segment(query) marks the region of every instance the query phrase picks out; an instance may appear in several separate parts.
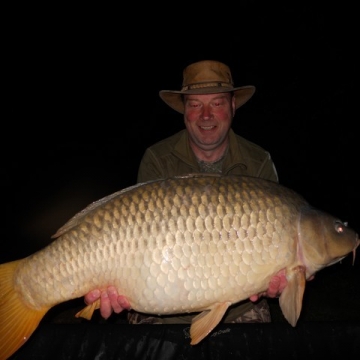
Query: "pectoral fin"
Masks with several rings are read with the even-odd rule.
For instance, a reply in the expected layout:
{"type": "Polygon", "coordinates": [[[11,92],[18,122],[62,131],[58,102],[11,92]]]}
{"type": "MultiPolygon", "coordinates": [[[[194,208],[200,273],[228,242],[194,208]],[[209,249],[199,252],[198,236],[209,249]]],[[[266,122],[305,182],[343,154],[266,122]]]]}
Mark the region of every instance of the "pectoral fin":
{"type": "Polygon", "coordinates": [[[279,301],[280,307],[284,316],[291,325],[295,326],[301,313],[303,297],[305,289],[306,279],[306,269],[302,266],[298,266],[289,273],[287,273],[287,278],[288,284],[282,292],[280,296],[279,301]]]}
{"type": "Polygon", "coordinates": [[[194,345],[198,343],[208,335],[222,319],[226,311],[231,304],[229,301],[224,303],[217,303],[209,310],[204,311],[195,317],[192,321],[191,328],[190,326],[191,345],[194,345]]]}
{"type": "Polygon", "coordinates": [[[88,305],[77,313],[76,314],[75,316],[76,318],[81,317],[86,319],[89,320],[91,319],[93,314],[95,310],[100,308],[100,299],[99,299],[92,303],[93,304],[88,305]]]}

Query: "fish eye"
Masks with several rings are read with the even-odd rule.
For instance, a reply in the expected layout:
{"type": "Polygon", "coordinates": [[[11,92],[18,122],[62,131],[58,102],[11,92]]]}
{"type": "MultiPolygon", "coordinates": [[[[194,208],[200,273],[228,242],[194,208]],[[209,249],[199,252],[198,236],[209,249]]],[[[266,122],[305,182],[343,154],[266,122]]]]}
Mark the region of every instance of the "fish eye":
{"type": "Polygon", "coordinates": [[[334,227],[337,233],[343,233],[345,229],[347,226],[347,222],[336,221],[334,227]]]}

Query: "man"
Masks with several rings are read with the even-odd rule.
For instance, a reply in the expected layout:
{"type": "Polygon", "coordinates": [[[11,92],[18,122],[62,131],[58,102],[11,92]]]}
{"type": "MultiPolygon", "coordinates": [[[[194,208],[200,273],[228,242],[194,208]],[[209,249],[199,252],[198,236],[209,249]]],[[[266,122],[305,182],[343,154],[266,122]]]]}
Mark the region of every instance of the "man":
{"type": "MultiPolygon", "coordinates": [[[[247,102],[255,92],[255,86],[234,87],[231,73],[229,67],[221,62],[205,60],[191,64],[184,69],[183,76],[183,85],[181,91],[164,90],[159,92],[161,99],[172,108],[184,115],[185,129],[172,136],[153,145],[146,150],[139,166],[137,182],[141,182],[192,173],[215,173],[254,176],[278,182],[277,173],[269,152],[257,145],[234,133],[231,127],[236,110],[247,102]]],[[[273,278],[266,293],[262,294],[254,294],[249,301],[242,302],[230,308],[222,321],[229,322],[271,322],[269,307],[265,299],[258,299],[263,295],[274,297],[280,293],[286,284],[285,275],[281,272],[273,278]]],[[[105,318],[109,317],[113,311],[118,313],[125,309],[131,309],[125,297],[119,295],[114,287],[110,287],[104,291],[96,290],[85,296],[85,301],[88,305],[100,298],[100,314],[105,318]]],[[[191,323],[192,315],[159,317],[145,315],[130,311],[128,318],[130,323],[191,323]]]]}

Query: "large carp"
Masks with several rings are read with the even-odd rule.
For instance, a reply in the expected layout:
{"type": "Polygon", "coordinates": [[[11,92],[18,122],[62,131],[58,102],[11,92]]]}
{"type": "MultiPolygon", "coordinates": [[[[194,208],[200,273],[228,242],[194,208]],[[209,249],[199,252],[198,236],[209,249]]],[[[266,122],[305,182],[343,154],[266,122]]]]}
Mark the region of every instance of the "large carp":
{"type": "MultiPolygon", "coordinates": [[[[359,243],[358,235],[337,218],[311,207],[303,197],[279,184],[258,178],[234,176],[190,175],[139,184],[122,190],[91,204],[67,222],[54,236],[55,240],[43,249],[25,258],[0,265],[0,359],[7,359],[29,338],[49,309],[58,304],[84,295],[95,288],[105,289],[109,285],[116,286],[120,294],[125,295],[135,311],[159,315],[198,312],[190,328],[191,344],[196,344],[209,334],[221,320],[229,306],[267,289],[271,277],[284,268],[288,284],[279,299],[282,312],[291,325],[295,326],[301,310],[306,280],[322,268],[336,263],[355,250],[359,243]]],[[[79,315],[91,317],[93,308],[86,308],[79,315]]]]}

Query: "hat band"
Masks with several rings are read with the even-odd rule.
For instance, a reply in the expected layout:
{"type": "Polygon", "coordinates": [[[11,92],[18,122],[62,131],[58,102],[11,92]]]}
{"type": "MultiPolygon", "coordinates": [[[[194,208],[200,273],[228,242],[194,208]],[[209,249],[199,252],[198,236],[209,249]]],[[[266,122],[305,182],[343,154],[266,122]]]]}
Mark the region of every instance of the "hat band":
{"type": "Polygon", "coordinates": [[[196,89],[198,89],[210,87],[222,87],[231,88],[233,87],[232,84],[221,82],[214,82],[210,83],[208,82],[206,83],[199,83],[183,86],[181,91],[186,91],[196,89]]]}

